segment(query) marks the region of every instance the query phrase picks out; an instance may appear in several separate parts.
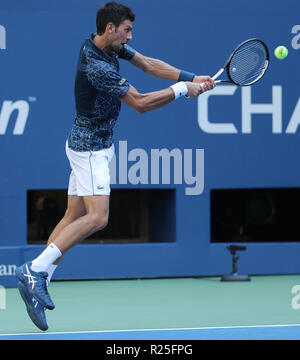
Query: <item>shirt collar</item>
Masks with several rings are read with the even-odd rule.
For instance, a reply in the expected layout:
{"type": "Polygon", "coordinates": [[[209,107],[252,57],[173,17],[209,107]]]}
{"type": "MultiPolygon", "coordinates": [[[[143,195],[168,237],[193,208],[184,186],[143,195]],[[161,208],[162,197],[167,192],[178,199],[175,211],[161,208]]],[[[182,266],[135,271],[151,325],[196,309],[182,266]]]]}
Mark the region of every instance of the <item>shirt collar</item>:
{"type": "Polygon", "coordinates": [[[102,58],[104,58],[108,61],[111,61],[118,56],[114,51],[110,52],[110,54],[107,53],[100,48],[96,46],[96,45],[93,40],[96,35],[94,32],[88,39],[90,47],[102,58]]]}

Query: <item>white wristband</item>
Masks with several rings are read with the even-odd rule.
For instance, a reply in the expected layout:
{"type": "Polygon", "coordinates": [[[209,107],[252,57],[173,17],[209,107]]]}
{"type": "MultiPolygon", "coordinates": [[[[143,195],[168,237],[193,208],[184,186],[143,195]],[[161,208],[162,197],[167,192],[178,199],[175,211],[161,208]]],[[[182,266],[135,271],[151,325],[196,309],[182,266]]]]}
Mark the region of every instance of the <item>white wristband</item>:
{"type": "Polygon", "coordinates": [[[170,86],[174,92],[175,96],[175,100],[182,96],[186,95],[188,93],[188,89],[185,83],[185,82],[182,81],[170,86]]]}

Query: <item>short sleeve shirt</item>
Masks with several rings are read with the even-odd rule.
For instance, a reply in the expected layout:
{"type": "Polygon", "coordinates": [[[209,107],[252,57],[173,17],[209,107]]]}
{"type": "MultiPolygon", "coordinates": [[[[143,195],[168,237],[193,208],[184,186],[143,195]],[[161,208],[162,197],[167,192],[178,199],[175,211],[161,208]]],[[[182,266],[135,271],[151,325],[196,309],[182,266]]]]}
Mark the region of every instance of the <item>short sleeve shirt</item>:
{"type": "Polygon", "coordinates": [[[96,46],[93,41],[95,35],[91,35],[85,42],[81,48],[79,56],[75,84],[76,117],[71,131],[68,138],[68,143],[70,148],[75,151],[96,151],[108,148],[113,144],[113,129],[118,118],[121,107],[121,98],[128,90],[130,86],[129,82],[120,75],[118,58],[128,60],[132,59],[136,51],[126,44],[119,54],[112,52],[108,54],[96,46]]]}

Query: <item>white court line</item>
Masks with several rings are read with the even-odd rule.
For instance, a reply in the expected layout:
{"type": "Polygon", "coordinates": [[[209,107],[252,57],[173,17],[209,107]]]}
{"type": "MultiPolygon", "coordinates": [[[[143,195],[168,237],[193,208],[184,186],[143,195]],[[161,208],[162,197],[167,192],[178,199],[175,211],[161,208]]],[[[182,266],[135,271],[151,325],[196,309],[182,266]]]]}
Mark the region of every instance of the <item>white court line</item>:
{"type": "Polygon", "coordinates": [[[185,328],[176,328],[154,329],[134,329],[110,330],[88,331],[83,331],[61,332],[49,332],[23,333],[0,334],[0,338],[3,336],[23,336],[42,335],[46,336],[48,335],[71,334],[83,334],[100,333],[135,332],[144,332],[167,331],[173,331],[206,330],[231,329],[257,328],[263,328],[286,327],[300,327],[300,324],[278,324],[276,325],[256,325],[234,326],[212,327],[185,328]]]}

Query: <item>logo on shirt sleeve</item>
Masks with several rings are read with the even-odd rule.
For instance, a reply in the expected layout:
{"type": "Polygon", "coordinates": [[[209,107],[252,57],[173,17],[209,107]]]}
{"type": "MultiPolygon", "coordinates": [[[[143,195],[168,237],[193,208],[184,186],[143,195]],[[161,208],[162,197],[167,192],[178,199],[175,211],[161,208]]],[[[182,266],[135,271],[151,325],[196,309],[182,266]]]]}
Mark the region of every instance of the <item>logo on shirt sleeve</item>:
{"type": "Polygon", "coordinates": [[[127,79],[123,78],[119,81],[119,85],[121,86],[127,81],[125,80],[127,79]]]}

